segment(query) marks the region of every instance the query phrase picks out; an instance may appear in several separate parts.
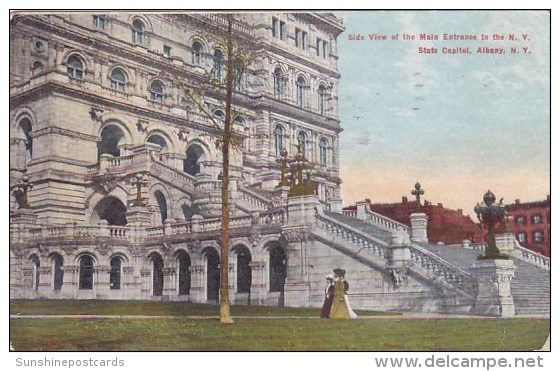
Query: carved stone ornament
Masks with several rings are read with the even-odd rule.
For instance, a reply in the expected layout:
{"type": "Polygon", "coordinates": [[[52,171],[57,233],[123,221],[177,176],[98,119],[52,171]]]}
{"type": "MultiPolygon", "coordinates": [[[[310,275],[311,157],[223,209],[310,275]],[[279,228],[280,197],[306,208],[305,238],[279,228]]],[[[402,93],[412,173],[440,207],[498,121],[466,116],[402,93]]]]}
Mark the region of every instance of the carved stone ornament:
{"type": "Polygon", "coordinates": [[[102,120],[101,115],[104,111],[103,109],[96,107],[94,107],[92,106],[89,112],[90,116],[92,121],[101,122],[102,124],[102,120]]]}
{"type": "Polygon", "coordinates": [[[395,288],[396,288],[400,287],[407,277],[406,276],[406,269],[401,268],[399,269],[391,269],[390,273],[392,281],[395,288]]]}
{"type": "Polygon", "coordinates": [[[102,193],[107,194],[111,192],[112,190],[116,188],[119,182],[119,179],[114,177],[106,177],[102,178],[97,178],[94,180],[94,184],[102,193]]]}
{"type": "Polygon", "coordinates": [[[303,229],[299,228],[301,229],[294,229],[283,231],[282,236],[285,240],[289,243],[303,242],[309,239],[310,239],[309,233],[308,233],[307,229],[303,229]]]}
{"type": "Polygon", "coordinates": [[[184,129],[181,129],[181,130],[177,132],[177,136],[179,140],[183,142],[187,142],[188,141],[187,136],[189,133],[189,131],[184,129]]]}

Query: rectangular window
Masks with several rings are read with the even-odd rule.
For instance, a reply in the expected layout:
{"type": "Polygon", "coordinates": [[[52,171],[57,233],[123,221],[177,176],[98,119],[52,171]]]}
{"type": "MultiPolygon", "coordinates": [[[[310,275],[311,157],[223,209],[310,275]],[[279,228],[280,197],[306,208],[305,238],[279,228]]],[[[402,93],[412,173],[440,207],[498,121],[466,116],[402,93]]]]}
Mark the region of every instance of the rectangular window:
{"type": "Polygon", "coordinates": [[[163,47],[163,51],[164,55],[168,56],[169,58],[171,55],[171,49],[173,49],[169,46],[165,45],[163,47]]]}
{"type": "Polygon", "coordinates": [[[533,235],[533,242],[538,243],[542,242],[543,238],[542,233],[539,231],[535,231],[533,235]]]}
{"type": "Polygon", "coordinates": [[[526,239],[525,237],[525,233],[522,232],[517,234],[517,238],[520,243],[524,243],[526,239]]]}
{"type": "Polygon", "coordinates": [[[537,215],[533,215],[533,224],[538,224],[542,223],[542,216],[539,214],[535,214],[537,215]]]}
{"type": "Polygon", "coordinates": [[[522,216],[518,216],[516,219],[516,225],[521,227],[525,225],[525,218],[522,216]]]}
{"type": "Polygon", "coordinates": [[[279,35],[280,40],[284,40],[285,38],[285,22],[281,21],[280,20],[279,35]]]}
{"type": "Polygon", "coordinates": [[[301,34],[301,30],[300,30],[296,28],[295,31],[295,45],[298,49],[300,47],[301,41],[300,43],[301,34]]]}
{"type": "Polygon", "coordinates": [[[278,22],[277,18],[273,17],[272,20],[272,36],[276,38],[278,37],[278,32],[277,30],[278,26],[278,22]]]}
{"type": "Polygon", "coordinates": [[[323,41],[323,58],[326,59],[327,57],[327,53],[328,43],[327,41],[323,41]]]}
{"type": "Polygon", "coordinates": [[[320,51],[322,44],[322,40],[319,38],[317,38],[316,45],[316,55],[319,56],[321,55],[320,51]]]}
{"type": "Polygon", "coordinates": [[[102,15],[93,15],[93,26],[104,31],[106,22],[106,17],[102,15]]]}
{"type": "Polygon", "coordinates": [[[307,38],[307,32],[302,31],[301,33],[302,37],[301,42],[301,46],[302,50],[306,50],[308,41],[307,38]]]}

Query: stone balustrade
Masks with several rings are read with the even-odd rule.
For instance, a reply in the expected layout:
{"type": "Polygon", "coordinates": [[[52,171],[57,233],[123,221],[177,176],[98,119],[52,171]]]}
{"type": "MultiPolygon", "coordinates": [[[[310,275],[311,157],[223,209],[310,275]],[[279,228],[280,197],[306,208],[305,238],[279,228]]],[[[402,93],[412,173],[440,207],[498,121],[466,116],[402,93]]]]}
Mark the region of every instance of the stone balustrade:
{"type": "Polygon", "coordinates": [[[396,221],[387,217],[367,209],[366,212],[366,217],[365,221],[383,229],[387,230],[392,232],[397,230],[402,229],[410,233],[410,227],[402,223],[396,221]]]}
{"type": "Polygon", "coordinates": [[[357,211],[355,210],[343,210],[342,213],[344,215],[356,218],[357,216],[357,211]]]}
{"type": "Polygon", "coordinates": [[[450,264],[445,260],[429,251],[428,251],[417,245],[411,244],[409,247],[410,251],[411,261],[414,265],[421,267],[434,277],[440,278],[467,293],[472,294],[476,292],[477,283],[476,279],[466,272],[457,267],[450,264]]]}
{"type": "Polygon", "coordinates": [[[196,178],[190,175],[180,171],[170,166],[158,161],[154,161],[151,165],[150,172],[159,177],[174,184],[187,188],[191,190],[195,187],[196,178]]]}
{"type": "Polygon", "coordinates": [[[271,209],[273,206],[271,201],[267,198],[247,188],[242,186],[238,186],[238,190],[240,193],[242,199],[259,210],[262,211],[271,209]]]}
{"type": "Polygon", "coordinates": [[[260,225],[280,225],[284,224],[285,220],[284,216],[285,216],[284,212],[281,210],[270,210],[272,211],[263,212],[259,214],[259,218],[258,220],[260,225]]]}
{"type": "Polygon", "coordinates": [[[546,270],[550,270],[550,258],[528,249],[520,245],[518,241],[515,241],[515,248],[513,253],[515,257],[524,261],[530,263],[546,270]]]}

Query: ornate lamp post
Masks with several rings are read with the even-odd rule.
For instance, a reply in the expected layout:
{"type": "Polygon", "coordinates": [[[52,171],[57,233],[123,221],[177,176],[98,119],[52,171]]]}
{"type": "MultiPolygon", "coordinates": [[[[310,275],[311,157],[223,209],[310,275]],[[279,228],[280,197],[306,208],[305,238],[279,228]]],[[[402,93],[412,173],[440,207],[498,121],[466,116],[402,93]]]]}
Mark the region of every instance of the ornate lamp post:
{"type": "Polygon", "coordinates": [[[143,178],[145,177],[141,174],[143,173],[139,173],[134,177],[136,178],[132,178],[131,183],[132,186],[136,186],[136,198],[133,203],[132,206],[134,206],[145,207],[146,205],[143,200],[141,194],[141,190],[142,186],[147,186],[148,182],[143,178]]]}
{"type": "Polygon", "coordinates": [[[421,188],[421,184],[418,182],[417,181],[414,187],[414,190],[410,191],[412,192],[410,193],[416,197],[416,211],[419,212],[421,207],[420,196],[424,194],[426,192],[422,189],[421,188]]]}
{"type": "Polygon", "coordinates": [[[288,152],[287,150],[283,148],[280,152],[280,158],[276,162],[280,164],[281,170],[281,179],[278,185],[281,186],[289,186],[289,182],[286,176],[286,172],[288,167],[288,152]]]}
{"type": "Polygon", "coordinates": [[[17,184],[15,194],[19,209],[32,209],[28,202],[28,190],[33,188],[33,184],[29,180],[29,176],[23,176],[21,182],[22,183],[17,184]]]}
{"type": "Polygon", "coordinates": [[[497,223],[501,222],[506,214],[505,206],[502,204],[502,200],[497,204],[495,195],[489,190],[483,197],[483,203],[479,203],[475,206],[474,210],[477,215],[478,220],[488,229],[488,238],[486,251],[484,256],[480,256],[479,259],[510,259],[507,255],[500,254],[495,241],[494,228],[497,223]]]}

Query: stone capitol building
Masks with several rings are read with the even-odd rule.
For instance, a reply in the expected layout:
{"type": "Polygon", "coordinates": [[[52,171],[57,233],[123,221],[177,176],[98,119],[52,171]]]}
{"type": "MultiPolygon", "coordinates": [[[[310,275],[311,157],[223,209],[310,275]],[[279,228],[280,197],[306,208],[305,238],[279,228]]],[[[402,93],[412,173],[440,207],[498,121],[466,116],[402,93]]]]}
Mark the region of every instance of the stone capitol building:
{"type": "MultiPolygon", "coordinates": [[[[225,92],[208,87],[204,96],[204,110],[190,99],[183,88],[198,89],[208,83],[208,76],[223,80],[226,53],[216,38],[228,28],[223,13],[55,13],[13,14],[10,27],[10,298],[167,300],[212,303],[218,301],[221,223],[222,155],[213,123],[224,119],[225,92]]],[[[550,259],[520,246],[511,232],[497,236],[496,244],[510,258],[506,264],[484,265],[477,259],[486,246],[465,241],[459,246],[435,246],[426,241],[427,215],[411,213],[411,228],[368,209],[366,202],[357,203],[355,210],[343,211],[340,195],[338,93],[337,38],[344,30],[342,16],[331,13],[252,13],[234,14],[234,41],[257,56],[233,82],[233,131],[243,144],[231,154],[230,177],[231,201],[229,275],[231,304],[320,307],[323,301],[325,276],[335,268],[344,268],[350,285],[349,299],[357,309],[484,314],[502,316],[530,313],[550,314],[550,259]]]]}

